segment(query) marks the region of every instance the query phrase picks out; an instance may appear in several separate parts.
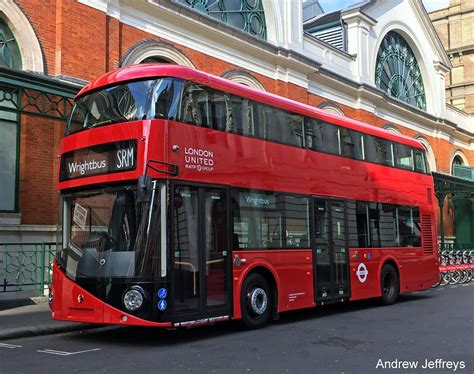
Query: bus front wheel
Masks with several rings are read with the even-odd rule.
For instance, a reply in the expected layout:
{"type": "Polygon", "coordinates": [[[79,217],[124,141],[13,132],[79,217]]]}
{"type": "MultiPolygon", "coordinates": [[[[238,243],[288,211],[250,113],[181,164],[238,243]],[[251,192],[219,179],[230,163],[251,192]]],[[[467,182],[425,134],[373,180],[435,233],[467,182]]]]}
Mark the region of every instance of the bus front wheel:
{"type": "Polygon", "coordinates": [[[242,287],[240,300],[243,326],[248,329],[255,329],[260,328],[266,325],[270,319],[272,307],[272,296],[268,281],[260,273],[252,273],[246,277],[242,287]]]}
{"type": "Polygon", "coordinates": [[[381,292],[382,296],[381,300],[383,305],[391,305],[395,303],[399,295],[400,287],[398,274],[393,266],[389,264],[385,264],[382,269],[381,276],[381,292]]]}

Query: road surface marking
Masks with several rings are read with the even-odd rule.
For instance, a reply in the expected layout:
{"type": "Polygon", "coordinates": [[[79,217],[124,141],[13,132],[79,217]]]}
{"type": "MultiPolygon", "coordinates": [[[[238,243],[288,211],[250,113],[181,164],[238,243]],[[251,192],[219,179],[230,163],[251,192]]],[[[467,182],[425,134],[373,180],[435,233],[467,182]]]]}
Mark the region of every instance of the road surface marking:
{"type": "Polygon", "coordinates": [[[23,346],[17,345],[2,343],[0,343],[0,348],[6,348],[11,349],[20,348],[23,346]]]}
{"type": "Polygon", "coordinates": [[[91,352],[100,350],[100,348],[95,348],[97,349],[83,350],[85,351],[70,352],[60,351],[48,349],[41,350],[37,350],[37,352],[42,353],[57,355],[64,356],[74,355],[91,352]]]}

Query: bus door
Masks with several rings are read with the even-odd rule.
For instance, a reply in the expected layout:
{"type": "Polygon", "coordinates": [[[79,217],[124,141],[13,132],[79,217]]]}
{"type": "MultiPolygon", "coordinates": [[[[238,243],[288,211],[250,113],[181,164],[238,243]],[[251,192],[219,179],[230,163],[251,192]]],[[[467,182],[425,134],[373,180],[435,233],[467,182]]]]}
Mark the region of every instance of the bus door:
{"type": "Polygon", "coordinates": [[[194,185],[174,184],[172,189],[171,214],[171,220],[170,224],[172,237],[171,254],[171,264],[173,276],[173,322],[193,322],[215,317],[228,316],[230,312],[231,294],[230,280],[231,269],[229,247],[229,232],[230,222],[228,189],[213,187],[203,187],[194,185]]]}
{"type": "Polygon", "coordinates": [[[314,261],[315,301],[319,304],[347,300],[350,295],[349,272],[349,252],[347,246],[347,237],[345,201],[318,198],[314,198],[314,226],[313,245],[314,261]]]}

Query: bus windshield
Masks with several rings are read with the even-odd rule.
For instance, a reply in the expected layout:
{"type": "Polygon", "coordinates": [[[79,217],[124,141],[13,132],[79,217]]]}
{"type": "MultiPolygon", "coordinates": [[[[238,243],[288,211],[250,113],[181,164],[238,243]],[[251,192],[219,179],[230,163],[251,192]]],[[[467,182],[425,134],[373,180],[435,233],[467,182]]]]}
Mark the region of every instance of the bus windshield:
{"type": "Polygon", "coordinates": [[[180,94],[180,83],[175,79],[164,78],[160,79],[136,81],[106,88],[100,91],[96,91],[79,98],[76,102],[66,128],[66,135],[91,128],[100,126],[137,120],[166,118],[170,117],[170,111],[177,110],[177,104],[180,94]]]}
{"type": "Polygon", "coordinates": [[[151,278],[159,276],[160,266],[160,203],[159,193],[154,193],[151,202],[139,203],[136,199],[136,189],[129,187],[119,189],[108,189],[69,196],[65,198],[64,209],[64,223],[63,248],[57,260],[73,280],[86,279],[94,280],[114,278],[151,278]]]}

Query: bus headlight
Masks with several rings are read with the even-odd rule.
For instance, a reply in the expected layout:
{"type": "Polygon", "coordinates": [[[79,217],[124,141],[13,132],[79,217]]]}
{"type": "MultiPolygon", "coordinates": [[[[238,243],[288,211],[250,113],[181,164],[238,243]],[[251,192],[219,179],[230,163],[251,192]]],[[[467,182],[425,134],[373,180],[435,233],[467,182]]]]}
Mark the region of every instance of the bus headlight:
{"type": "Polygon", "coordinates": [[[128,290],[124,293],[123,298],[123,303],[125,307],[127,310],[132,312],[137,310],[142,306],[144,299],[144,294],[140,287],[135,287],[133,288],[128,290]]]}

